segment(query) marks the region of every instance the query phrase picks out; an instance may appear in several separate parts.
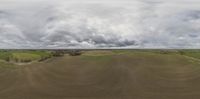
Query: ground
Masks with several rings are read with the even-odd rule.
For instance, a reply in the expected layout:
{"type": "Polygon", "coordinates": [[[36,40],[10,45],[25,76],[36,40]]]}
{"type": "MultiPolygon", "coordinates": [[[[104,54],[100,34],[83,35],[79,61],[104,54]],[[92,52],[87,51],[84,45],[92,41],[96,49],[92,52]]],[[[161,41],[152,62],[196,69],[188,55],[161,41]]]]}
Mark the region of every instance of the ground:
{"type": "Polygon", "coordinates": [[[78,56],[72,56],[66,55],[62,57],[54,57],[42,62],[36,62],[29,64],[20,65],[12,64],[4,61],[0,61],[2,63],[0,66],[0,97],[3,99],[200,99],[200,61],[197,56],[198,51],[184,51],[180,53],[180,51],[140,50],[105,50],[103,51],[84,51],[82,55],[78,56]]]}

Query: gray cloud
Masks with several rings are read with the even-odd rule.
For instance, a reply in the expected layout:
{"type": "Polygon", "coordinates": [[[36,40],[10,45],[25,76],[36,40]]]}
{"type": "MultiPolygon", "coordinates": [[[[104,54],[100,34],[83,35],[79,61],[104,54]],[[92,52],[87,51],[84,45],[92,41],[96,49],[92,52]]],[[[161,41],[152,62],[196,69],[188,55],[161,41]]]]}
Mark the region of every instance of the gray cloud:
{"type": "Polygon", "coordinates": [[[137,0],[127,0],[123,1],[121,0],[115,1],[111,0],[98,2],[89,0],[82,2],[79,0],[75,1],[67,0],[68,1],[61,0],[49,2],[45,0],[38,0],[30,2],[23,0],[16,1],[12,0],[5,1],[3,0],[0,3],[0,48],[113,48],[119,47],[128,48],[200,48],[200,13],[199,6],[200,2],[193,0],[189,1],[185,0],[171,0],[167,1],[161,0],[145,0],[141,1],[137,0]]]}

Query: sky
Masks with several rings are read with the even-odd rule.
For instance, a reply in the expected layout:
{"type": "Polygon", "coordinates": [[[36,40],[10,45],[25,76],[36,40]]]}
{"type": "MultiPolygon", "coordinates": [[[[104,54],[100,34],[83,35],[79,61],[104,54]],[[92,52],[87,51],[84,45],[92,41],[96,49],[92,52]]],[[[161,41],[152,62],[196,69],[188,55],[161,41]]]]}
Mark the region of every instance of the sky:
{"type": "Polygon", "coordinates": [[[73,48],[139,48],[188,48],[200,48],[200,0],[100,0],[29,0],[0,0],[0,49],[40,49],[73,48]]]}

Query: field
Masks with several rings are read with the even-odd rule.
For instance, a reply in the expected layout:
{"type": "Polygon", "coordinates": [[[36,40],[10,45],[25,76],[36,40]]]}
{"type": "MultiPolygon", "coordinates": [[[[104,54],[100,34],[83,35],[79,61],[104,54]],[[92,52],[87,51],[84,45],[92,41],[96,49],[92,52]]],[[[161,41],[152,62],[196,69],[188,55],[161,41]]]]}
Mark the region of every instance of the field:
{"type": "Polygon", "coordinates": [[[40,60],[47,57],[51,57],[51,53],[48,51],[27,51],[23,50],[25,51],[19,50],[14,50],[8,51],[4,50],[0,50],[0,59],[8,62],[16,62],[14,63],[23,62],[29,62],[33,61],[40,60]]]}
{"type": "Polygon", "coordinates": [[[0,99],[200,99],[200,50],[92,50],[90,51],[81,51],[82,55],[73,56],[66,54],[61,57],[52,57],[51,51],[0,51],[0,99]],[[12,61],[7,61],[7,57],[11,60],[20,60],[18,63],[23,62],[22,60],[32,60],[35,62],[27,63],[22,65],[16,64],[12,61]],[[43,57],[48,57],[47,60],[40,62],[39,60],[43,57]]]}

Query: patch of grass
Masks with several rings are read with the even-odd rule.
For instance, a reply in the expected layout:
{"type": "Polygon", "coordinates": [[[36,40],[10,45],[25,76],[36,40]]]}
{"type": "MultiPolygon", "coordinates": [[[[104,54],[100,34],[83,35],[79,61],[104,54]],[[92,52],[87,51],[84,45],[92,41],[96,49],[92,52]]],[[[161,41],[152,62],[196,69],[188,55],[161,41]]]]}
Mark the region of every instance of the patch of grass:
{"type": "Polygon", "coordinates": [[[9,61],[22,62],[30,62],[35,60],[42,61],[47,59],[53,56],[52,55],[49,51],[32,51],[26,50],[28,51],[20,50],[11,50],[13,51],[9,50],[9,51],[4,50],[0,50],[0,60],[8,61],[9,63],[9,61]]]}
{"type": "Polygon", "coordinates": [[[4,70],[7,69],[16,69],[16,65],[13,65],[13,64],[1,61],[0,62],[0,69],[4,70]]]}
{"type": "Polygon", "coordinates": [[[143,54],[148,55],[152,55],[156,53],[158,51],[144,50],[113,50],[112,52],[116,54],[114,55],[129,55],[127,56],[135,55],[139,55],[137,54],[142,55],[143,54]]]}
{"type": "Polygon", "coordinates": [[[178,52],[182,55],[183,55],[195,58],[200,59],[200,50],[181,50],[178,52]]]}
{"type": "Polygon", "coordinates": [[[48,51],[31,51],[26,53],[34,54],[38,55],[42,57],[47,57],[51,56],[51,53],[48,51]]]}
{"type": "Polygon", "coordinates": [[[184,55],[196,58],[200,59],[200,52],[197,53],[196,51],[196,53],[192,52],[190,53],[188,53],[184,54],[184,55]]]}
{"type": "Polygon", "coordinates": [[[3,60],[9,61],[9,59],[12,54],[11,52],[5,51],[0,51],[0,59],[3,60]]]}
{"type": "Polygon", "coordinates": [[[85,56],[104,56],[113,55],[116,54],[111,51],[102,51],[104,50],[98,51],[99,50],[95,51],[87,51],[82,54],[85,56]]]}
{"type": "Polygon", "coordinates": [[[29,62],[40,59],[40,55],[28,53],[12,53],[12,59],[17,62],[29,62]]]}

